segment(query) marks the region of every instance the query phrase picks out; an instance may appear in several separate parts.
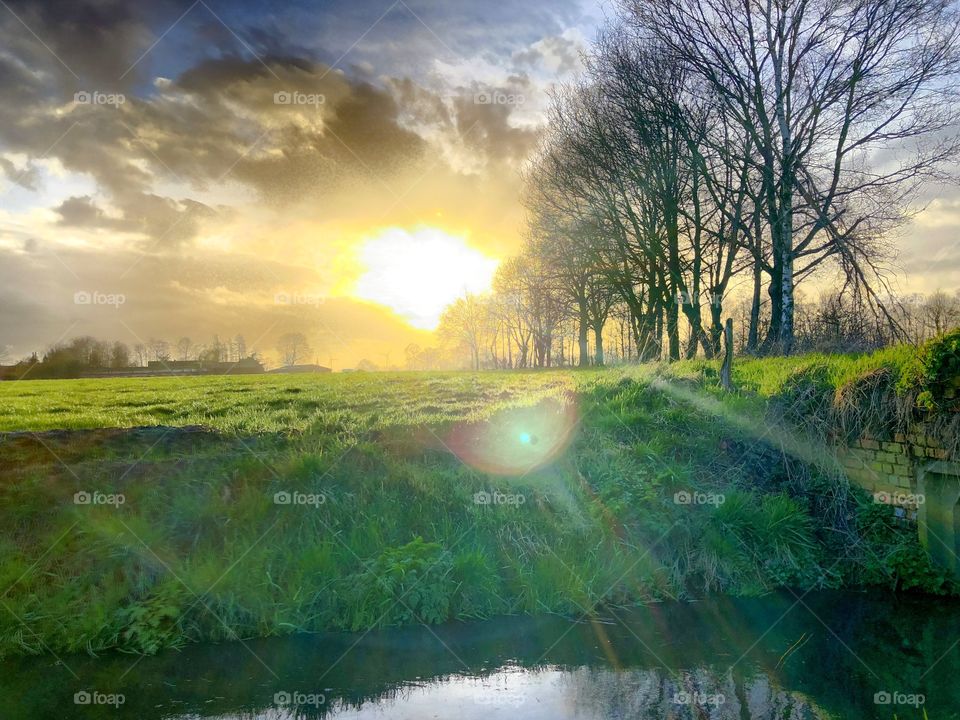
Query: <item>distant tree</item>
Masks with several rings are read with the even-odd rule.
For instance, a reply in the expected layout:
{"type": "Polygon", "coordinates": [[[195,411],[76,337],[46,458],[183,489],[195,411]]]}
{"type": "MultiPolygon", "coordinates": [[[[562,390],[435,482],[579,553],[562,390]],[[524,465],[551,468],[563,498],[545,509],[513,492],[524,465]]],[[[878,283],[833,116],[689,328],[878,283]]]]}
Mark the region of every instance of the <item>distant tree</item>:
{"type": "Polygon", "coordinates": [[[134,356],[137,366],[142,367],[147,364],[148,352],[146,345],[142,343],[136,343],[133,348],[134,356]]]}
{"type": "Polygon", "coordinates": [[[379,366],[365,358],[360,360],[357,364],[356,369],[358,370],[370,372],[375,372],[379,370],[379,366]]]}
{"type": "Polygon", "coordinates": [[[126,344],[118,341],[113,343],[110,353],[110,359],[109,364],[111,368],[116,369],[126,368],[130,366],[130,351],[126,344]]]}
{"type": "Polygon", "coordinates": [[[297,332],[293,333],[286,333],[279,338],[277,345],[277,349],[280,355],[282,363],[286,366],[295,365],[310,353],[310,347],[308,341],[303,333],[297,332]]]}
{"type": "Polygon", "coordinates": [[[160,362],[165,362],[170,359],[170,344],[165,340],[151,338],[148,342],[150,353],[153,359],[160,362]]]}
{"type": "Polygon", "coordinates": [[[956,295],[952,296],[941,290],[937,290],[927,298],[921,307],[921,313],[927,332],[933,336],[938,336],[956,327],[960,322],[960,298],[956,295]]]}
{"type": "Polygon", "coordinates": [[[461,345],[469,352],[471,368],[475,370],[480,370],[480,351],[487,319],[486,314],[487,310],[482,298],[467,292],[463,297],[459,298],[445,309],[441,317],[438,332],[442,338],[452,345],[461,345]]]}
{"type": "Polygon", "coordinates": [[[415,370],[420,369],[420,357],[422,353],[422,348],[417,343],[412,343],[407,345],[404,351],[405,355],[406,367],[409,370],[415,370]]]}
{"type": "Polygon", "coordinates": [[[225,349],[223,344],[219,337],[219,335],[215,334],[212,339],[211,343],[206,352],[206,359],[211,362],[222,362],[225,358],[225,349]]]}
{"type": "Polygon", "coordinates": [[[237,334],[233,341],[233,347],[236,361],[239,361],[247,356],[247,347],[245,339],[242,334],[237,334]]]}
{"type": "Polygon", "coordinates": [[[179,360],[184,361],[189,360],[192,347],[192,340],[188,337],[184,336],[179,339],[176,344],[179,360]]]}

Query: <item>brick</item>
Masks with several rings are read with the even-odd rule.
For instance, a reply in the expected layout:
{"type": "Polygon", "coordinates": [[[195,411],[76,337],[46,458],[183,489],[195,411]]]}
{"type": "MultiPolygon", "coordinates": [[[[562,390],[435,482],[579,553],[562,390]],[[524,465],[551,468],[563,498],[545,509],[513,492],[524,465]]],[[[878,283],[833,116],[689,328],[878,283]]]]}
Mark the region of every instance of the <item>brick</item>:
{"type": "Polygon", "coordinates": [[[903,452],[903,445],[899,443],[895,442],[881,442],[881,449],[885,451],[895,453],[899,453],[903,452]]]}
{"type": "Polygon", "coordinates": [[[895,461],[896,455],[888,452],[879,451],[874,454],[874,459],[875,461],[893,464],[895,461]]]}
{"type": "Polygon", "coordinates": [[[894,433],[894,441],[900,443],[907,443],[907,436],[903,433],[894,433]]]}
{"type": "Polygon", "coordinates": [[[910,466],[910,458],[905,454],[897,454],[895,460],[895,464],[903,466],[910,466]]]}
{"type": "Polygon", "coordinates": [[[916,457],[926,457],[926,449],[917,445],[911,446],[911,454],[916,457]]]}
{"type": "Polygon", "coordinates": [[[943,449],[933,448],[929,448],[927,451],[927,456],[932,458],[944,460],[947,459],[948,455],[947,451],[943,449]]]}
{"type": "Polygon", "coordinates": [[[880,444],[875,440],[867,438],[860,439],[860,446],[865,449],[876,450],[880,450],[880,444]]]}

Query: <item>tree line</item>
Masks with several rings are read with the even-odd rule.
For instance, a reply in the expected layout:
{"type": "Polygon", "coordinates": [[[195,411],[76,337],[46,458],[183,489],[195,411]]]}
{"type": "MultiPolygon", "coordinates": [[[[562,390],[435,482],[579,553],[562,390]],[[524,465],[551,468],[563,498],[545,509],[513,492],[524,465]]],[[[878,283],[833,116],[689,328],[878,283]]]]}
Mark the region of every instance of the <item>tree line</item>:
{"type": "Polygon", "coordinates": [[[255,351],[248,351],[243,334],[238,334],[231,339],[223,340],[215,334],[208,343],[196,343],[188,337],[181,337],[176,343],[154,338],[131,345],[120,341],[107,341],[88,336],[80,336],[53,344],[40,355],[36,353],[17,362],[10,377],[28,376],[32,378],[76,377],[85,372],[129,369],[146,367],[150,361],[165,363],[173,361],[197,361],[209,363],[234,362],[257,355],[255,351]]]}
{"type": "Polygon", "coordinates": [[[738,315],[740,350],[756,354],[792,353],[826,341],[867,346],[907,340],[918,333],[917,318],[932,309],[898,295],[892,285],[895,254],[889,237],[918,210],[918,194],[928,181],[945,180],[960,151],[957,135],[958,18],[954,4],[940,0],[825,0],[758,2],[735,0],[621,0],[618,18],[602,31],[587,57],[583,77],[555,90],[543,139],[527,170],[525,202],[530,218],[523,251],[500,269],[491,298],[462,298],[446,310],[440,336],[469,349],[471,365],[547,366],[558,349],[555,334],[572,323],[578,363],[602,362],[607,323],[626,325],[633,356],[640,360],[718,355],[725,316],[738,315]]]}

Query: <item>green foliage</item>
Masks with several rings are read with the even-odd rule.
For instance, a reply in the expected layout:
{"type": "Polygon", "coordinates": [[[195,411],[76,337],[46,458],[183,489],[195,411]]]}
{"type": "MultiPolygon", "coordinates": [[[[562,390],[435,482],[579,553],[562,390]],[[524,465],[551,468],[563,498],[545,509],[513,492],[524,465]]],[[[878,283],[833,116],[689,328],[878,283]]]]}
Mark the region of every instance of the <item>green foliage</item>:
{"type": "Polygon", "coordinates": [[[375,559],[365,563],[361,572],[347,580],[347,587],[354,588],[352,605],[354,617],[351,629],[356,630],[389,625],[416,622],[435,624],[449,619],[451,598],[456,586],[451,576],[452,558],[438,543],[426,543],[419,536],[410,542],[400,547],[386,549],[375,559]]]}
{"type": "Polygon", "coordinates": [[[186,589],[176,581],[167,581],[160,586],[148,597],[141,601],[133,603],[117,611],[115,622],[119,629],[119,644],[127,650],[142,654],[154,654],[162,649],[179,646],[183,643],[183,636],[180,624],[181,615],[186,603],[186,589]]]}
{"type": "Polygon", "coordinates": [[[936,595],[956,594],[958,590],[956,584],[943,569],[934,566],[929,557],[918,542],[915,527],[897,520],[886,505],[873,502],[861,492],[856,512],[856,521],[864,543],[864,557],[859,570],[861,582],[868,585],[885,585],[897,590],[913,590],[936,595]]]}
{"type": "Polygon", "coordinates": [[[960,377],[960,328],[930,341],[920,348],[912,362],[906,366],[898,387],[903,391],[915,390],[917,394],[917,405],[928,410],[938,410],[943,402],[946,389],[960,377]]]}

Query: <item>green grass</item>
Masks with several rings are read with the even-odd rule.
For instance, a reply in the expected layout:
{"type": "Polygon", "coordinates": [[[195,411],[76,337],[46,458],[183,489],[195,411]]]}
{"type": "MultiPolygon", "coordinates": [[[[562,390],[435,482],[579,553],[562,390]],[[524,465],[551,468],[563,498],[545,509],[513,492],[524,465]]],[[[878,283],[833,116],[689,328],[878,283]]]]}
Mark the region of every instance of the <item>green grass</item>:
{"type": "Polygon", "coordinates": [[[393,425],[432,424],[478,417],[515,402],[530,402],[589,384],[608,373],[589,371],[574,373],[565,372],[522,372],[487,374],[447,373],[342,374],[301,376],[287,375],[128,378],[77,380],[42,380],[0,383],[0,431],[38,431],[56,429],[116,428],[151,425],[203,425],[226,433],[302,433],[336,427],[348,432],[360,432],[393,425]]]}
{"type": "MultiPolygon", "coordinates": [[[[0,443],[0,655],[116,649],[145,653],[188,642],[484,617],[506,613],[581,613],[605,604],[623,605],[716,592],[759,594],[779,586],[835,587],[868,583],[944,592],[951,586],[919,556],[916,541],[841,480],[767,442],[768,403],[807,359],[738,362],[735,380],[748,391],[722,397],[714,387],[714,365],[702,363],[577,371],[36,381],[0,384],[0,427],[8,431],[101,430],[8,436],[0,443]],[[120,506],[74,504],[75,492],[123,493],[120,506]],[[276,492],[316,496],[315,505],[277,505],[276,492]],[[477,505],[476,493],[497,491],[524,501],[477,505]],[[722,504],[677,504],[678,493],[725,498],[722,504]],[[150,432],[104,429],[162,426],[150,432]]],[[[883,358],[831,358],[841,379],[883,358]]]]}
{"type": "MultiPolygon", "coordinates": [[[[812,354],[784,357],[758,358],[738,358],[734,364],[733,383],[739,388],[765,398],[780,396],[787,391],[791,378],[811,367],[823,367],[826,371],[826,376],[832,388],[839,388],[873,371],[883,368],[891,369],[899,377],[911,363],[916,354],[916,349],[910,346],[897,346],[870,353],[836,355],[812,354]]],[[[671,377],[702,379],[706,376],[717,378],[720,361],[692,360],[679,362],[664,368],[671,377]]]]}

